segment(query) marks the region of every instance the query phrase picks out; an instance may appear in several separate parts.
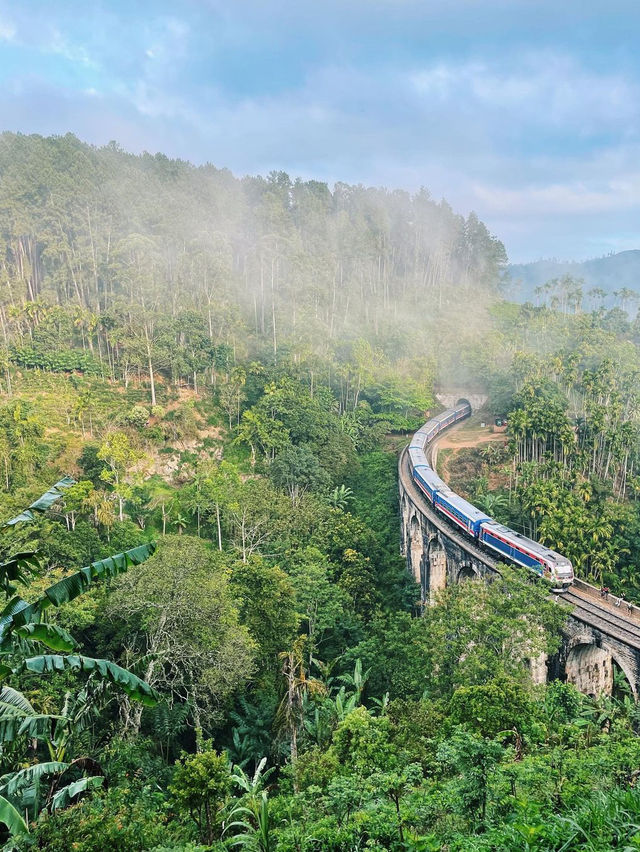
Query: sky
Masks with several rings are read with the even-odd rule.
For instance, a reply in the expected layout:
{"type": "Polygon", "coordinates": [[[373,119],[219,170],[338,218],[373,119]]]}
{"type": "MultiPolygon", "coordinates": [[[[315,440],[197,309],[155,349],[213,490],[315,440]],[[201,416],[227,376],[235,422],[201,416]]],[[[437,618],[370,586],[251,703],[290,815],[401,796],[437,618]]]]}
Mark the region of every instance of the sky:
{"type": "Polygon", "coordinates": [[[513,263],[546,258],[577,260],[640,247],[640,3],[623,0],[281,0],[111,0],[103,2],[67,0],[0,0],[0,130],[49,135],[71,132],[97,146],[115,139],[125,150],[159,152],[197,163],[210,162],[240,175],[283,170],[296,177],[416,190],[423,186],[465,215],[473,209],[504,244],[513,263]]]}

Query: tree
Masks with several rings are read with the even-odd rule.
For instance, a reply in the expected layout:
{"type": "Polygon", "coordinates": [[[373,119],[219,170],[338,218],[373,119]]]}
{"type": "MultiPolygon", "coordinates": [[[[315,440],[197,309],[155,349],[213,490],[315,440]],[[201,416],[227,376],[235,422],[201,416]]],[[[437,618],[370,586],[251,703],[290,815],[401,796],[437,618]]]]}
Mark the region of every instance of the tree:
{"type": "Polygon", "coordinates": [[[434,699],[449,699],[456,689],[463,686],[483,685],[503,676],[526,681],[530,676],[529,661],[543,653],[554,653],[560,643],[560,629],[567,614],[549,599],[546,587],[502,565],[501,576],[488,584],[463,583],[446,589],[439,597],[437,606],[428,608],[420,619],[412,619],[403,613],[377,617],[371,625],[369,635],[345,655],[348,663],[360,658],[365,669],[370,669],[368,689],[370,694],[380,697],[386,692],[408,698],[418,698],[424,694],[434,699]]]}
{"type": "Polygon", "coordinates": [[[100,474],[100,478],[112,485],[117,496],[119,508],[119,520],[123,521],[123,509],[124,501],[130,492],[125,480],[132,467],[144,457],[144,453],[135,449],[131,444],[129,437],[123,432],[112,432],[104,440],[97,454],[97,458],[107,463],[107,468],[100,474]]]}
{"type": "MultiPolygon", "coordinates": [[[[220,717],[221,710],[252,675],[255,647],[246,628],[239,623],[238,612],[232,598],[226,567],[219,562],[209,545],[202,540],[188,535],[164,537],[155,554],[138,572],[119,579],[107,603],[106,612],[120,631],[123,657],[135,661],[143,660],[144,679],[165,693],[170,704],[176,701],[191,705],[193,725],[209,730],[220,717]]],[[[142,711],[125,703],[122,707],[126,730],[132,735],[138,733],[142,711]]]]}
{"type": "Polygon", "coordinates": [[[461,686],[454,692],[449,704],[449,712],[451,720],[454,724],[463,724],[469,729],[486,737],[494,737],[500,732],[515,729],[520,735],[529,729],[534,722],[536,715],[536,708],[525,688],[517,681],[501,677],[488,683],[475,686],[461,686]]]}
{"type": "Polygon", "coordinates": [[[318,549],[309,547],[294,555],[289,571],[290,580],[294,591],[297,610],[306,623],[306,631],[308,638],[307,646],[311,665],[314,653],[322,642],[323,634],[335,627],[341,622],[350,603],[349,597],[340,587],[331,582],[329,565],[318,549]]]}
{"type": "Polygon", "coordinates": [[[308,675],[305,660],[304,648],[307,636],[300,636],[294,642],[290,650],[280,653],[283,664],[282,672],[285,678],[286,690],[277,712],[276,722],[281,732],[289,736],[291,761],[294,765],[298,755],[298,733],[304,722],[304,709],[307,696],[324,694],[326,689],[322,682],[308,675]]]}
{"type": "Polygon", "coordinates": [[[219,755],[213,750],[211,742],[206,742],[202,751],[192,755],[184,753],[177,762],[170,790],[178,807],[187,809],[198,828],[200,841],[209,846],[222,835],[223,821],[223,811],[228,799],[231,786],[231,774],[226,755],[219,755]]]}
{"type": "Polygon", "coordinates": [[[442,743],[438,750],[438,758],[446,768],[455,775],[454,788],[459,798],[459,806],[461,813],[476,821],[481,829],[485,826],[488,797],[489,782],[492,771],[503,755],[505,749],[498,743],[472,734],[462,728],[458,728],[451,738],[442,743]]]}
{"type": "Polygon", "coordinates": [[[277,667],[279,654],[291,645],[300,619],[294,584],[281,568],[269,564],[259,556],[253,556],[246,562],[236,562],[231,567],[231,588],[238,606],[240,620],[247,628],[256,645],[256,665],[261,681],[268,679],[270,674],[274,674],[277,667]]]}
{"type": "Polygon", "coordinates": [[[315,491],[320,489],[328,484],[328,478],[326,474],[321,468],[317,458],[311,450],[304,446],[289,445],[280,451],[270,467],[270,475],[275,485],[287,491],[293,502],[297,501],[302,493],[308,490],[315,491]]]}

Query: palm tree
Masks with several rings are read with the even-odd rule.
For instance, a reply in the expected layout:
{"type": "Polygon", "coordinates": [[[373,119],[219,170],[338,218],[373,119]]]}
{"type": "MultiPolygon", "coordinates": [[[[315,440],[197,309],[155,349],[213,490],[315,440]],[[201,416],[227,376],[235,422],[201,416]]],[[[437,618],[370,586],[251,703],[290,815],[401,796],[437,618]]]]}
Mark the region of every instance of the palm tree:
{"type": "Polygon", "coordinates": [[[276,714],[276,723],[279,729],[289,735],[292,764],[297,760],[297,745],[299,728],[303,725],[304,717],[305,698],[309,695],[321,695],[326,693],[326,686],[319,680],[309,676],[305,670],[305,657],[304,650],[307,639],[307,635],[302,635],[295,640],[291,650],[280,654],[283,664],[282,672],[286,680],[286,691],[276,714]]]}

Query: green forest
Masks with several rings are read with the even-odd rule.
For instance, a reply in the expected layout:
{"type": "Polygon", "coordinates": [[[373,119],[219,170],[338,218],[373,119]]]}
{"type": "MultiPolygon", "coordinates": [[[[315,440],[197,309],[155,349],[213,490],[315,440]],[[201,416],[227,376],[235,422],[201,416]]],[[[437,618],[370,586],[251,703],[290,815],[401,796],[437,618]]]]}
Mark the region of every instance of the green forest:
{"type": "Polygon", "coordinates": [[[558,650],[566,611],[523,571],[507,569],[489,585],[470,582],[447,588],[425,612],[399,549],[397,458],[412,432],[439,409],[437,388],[451,386],[488,393],[488,414],[508,418],[508,445],[470,451],[470,472],[455,485],[488,513],[571,557],[577,575],[640,603],[640,324],[626,303],[607,308],[569,276],[548,283],[544,304],[513,304],[505,296],[506,251],[474,213],[464,217],[428,194],[296,180],[283,173],[240,178],[216,167],[86,145],[71,135],[47,138],[0,134],[0,586],[4,595],[0,620],[0,838],[6,850],[250,850],[288,852],[389,849],[428,852],[640,849],[640,709],[619,670],[612,696],[585,697],[568,683],[532,684],[530,661],[558,650]]]}

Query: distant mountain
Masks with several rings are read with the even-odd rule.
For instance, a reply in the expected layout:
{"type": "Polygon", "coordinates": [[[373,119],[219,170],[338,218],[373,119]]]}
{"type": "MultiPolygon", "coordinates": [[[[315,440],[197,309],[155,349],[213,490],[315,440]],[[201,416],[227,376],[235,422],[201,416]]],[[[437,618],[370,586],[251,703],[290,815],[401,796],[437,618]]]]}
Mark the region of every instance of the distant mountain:
{"type": "Polygon", "coordinates": [[[507,291],[509,297],[519,302],[536,302],[535,289],[548,281],[568,275],[574,278],[584,279],[584,293],[593,288],[600,288],[608,294],[606,302],[610,304],[614,302],[613,293],[626,288],[640,293],[640,250],[629,250],[622,252],[581,262],[563,262],[552,260],[542,260],[526,264],[512,264],[507,268],[511,281],[507,291]]]}

